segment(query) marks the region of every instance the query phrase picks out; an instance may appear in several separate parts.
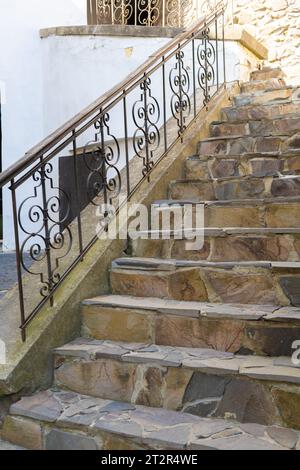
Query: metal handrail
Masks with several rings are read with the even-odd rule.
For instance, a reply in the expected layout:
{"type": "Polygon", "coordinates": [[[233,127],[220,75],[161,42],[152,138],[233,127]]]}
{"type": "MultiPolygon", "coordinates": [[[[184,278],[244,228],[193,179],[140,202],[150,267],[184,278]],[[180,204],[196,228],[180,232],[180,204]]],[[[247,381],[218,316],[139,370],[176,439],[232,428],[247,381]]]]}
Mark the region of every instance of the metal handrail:
{"type": "Polygon", "coordinates": [[[1,173],[0,174],[0,188],[8,183],[30,165],[39,159],[42,155],[53,147],[62,139],[96,112],[99,108],[103,108],[108,102],[122,93],[124,89],[134,84],[140,80],[142,75],[146,73],[150,75],[152,72],[151,68],[156,64],[158,60],[167,55],[176,46],[180,45],[188,39],[191,40],[197,31],[206,23],[210,23],[212,18],[221,14],[224,10],[224,6],[220,3],[216,11],[199,20],[188,30],[173,39],[155,53],[138,68],[133,73],[129,75],[115,87],[111,88],[108,92],[104,93],[102,96],[80,112],[35,146],[25,153],[24,157],[1,173]]]}
{"type": "MultiPolygon", "coordinates": [[[[52,305],[55,292],[72,270],[90,249],[98,238],[94,235],[84,242],[85,227],[84,212],[89,206],[94,206],[99,198],[106,204],[113,204],[125,187],[128,200],[144,180],[148,181],[153,170],[177,142],[182,139],[188,127],[192,124],[199,113],[226,82],[225,25],[224,17],[226,5],[221,1],[215,9],[155,53],[134,72],[26,153],[22,159],[0,174],[0,188],[9,185],[11,191],[16,251],[22,338],[26,340],[26,327],[48,301],[52,305]],[[38,287],[41,298],[27,313],[24,274],[40,277],[38,287]],[[134,157],[142,163],[140,179],[133,184],[130,159],[134,157]],[[79,139],[88,131],[93,131],[95,137],[79,150],[79,139]],[[35,272],[32,267],[27,265],[23,255],[28,252],[34,266],[41,264],[40,271],[35,272]],[[122,116],[111,123],[111,113],[121,105],[122,116]],[[30,183],[34,194],[26,198],[20,191],[30,183]],[[176,135],[171,142],[168,133],[169,121],[175,125],[176,135]],[[59,154],[71,145],[71,162],[59,154]],[[160,90],[153,90],[152,80],[158,72],[160,90]],[[116,131],[121,121],[123,137],[116,137],[116,131]],[[60,179],[68,162],[66,183],[60,179]],[[138,92],[138,100],[132,105],[133,92],[138,92]],[[125,157],[123,169],[119,169],[121,157],[125,157]],[[129,138],[129,118],[133,134],[129,138]],[[83,174],[86,178],[83,184],[79,180],[83,174]],[[186,60],[190,60],[190,69],[186,68],[186,60]],[[211,28],[216,28],[211,40],[211,28]],[[73,184],[73,188],[68,187],[69,181],[73,184]],[[124,147],[122,153],[120,149],[121,142],[124,147]],[[78,242],[74,242],[75,232],[78,242]]],[[[103,215],[104,225],[110,223],[106,211],[103,215]]]]}

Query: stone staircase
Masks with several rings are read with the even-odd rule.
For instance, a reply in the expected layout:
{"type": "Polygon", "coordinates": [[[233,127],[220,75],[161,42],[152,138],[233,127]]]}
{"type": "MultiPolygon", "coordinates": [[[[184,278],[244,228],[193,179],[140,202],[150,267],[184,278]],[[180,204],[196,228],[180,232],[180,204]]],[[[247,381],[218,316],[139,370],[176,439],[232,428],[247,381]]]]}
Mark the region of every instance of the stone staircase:
{"type": "Polygon", "coordinates": [[[221,122],[211,123],[211,138],[200,142],[198,155],[187,158],[185,165],[185,180],[170,182],[168,200],[153,203],[169,212],[174,204],[205,201],[205,244],[200,251],[185,251],[185,240],[176,240],[173,232],[170,240],[140,240],[132,242],[132,256],[116,260],[111,267],[111,294],[84,301],[82,308],[83,327],[82,337],[54,351],[55,377],[53,389],[23,399],[13,405],[2,429],[3,439],[29,449],[106,449],[110,450],[157,449],[249,449],[300,449],[300,370],[292,361],[292,343],[300,339],[300,224],[300,129],[300,90],[286,86],[281,71],[277,69],[263,69],[252,74],[251,81],[243,85],[231,108],[223,109],[221,122]]]}

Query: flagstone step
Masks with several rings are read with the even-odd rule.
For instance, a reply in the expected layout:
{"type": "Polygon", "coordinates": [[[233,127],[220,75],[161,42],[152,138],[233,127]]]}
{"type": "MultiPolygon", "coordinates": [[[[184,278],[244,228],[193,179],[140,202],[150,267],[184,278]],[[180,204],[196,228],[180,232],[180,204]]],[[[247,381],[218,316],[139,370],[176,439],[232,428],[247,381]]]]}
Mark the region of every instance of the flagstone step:
{"type": "Polygon", "coordinates": [[[285,356],[292,355],[291,345],[300,338],[300,309],[290,307],[282,308],[266,305],[261,306],[255,305],[214,304],[210,303],[176,301],[165,299],[127,296],[107,295],[84,301],[82,307],[83,329],[83,336],[101,340],[107,340],[127,342],[154,343],[159,345],[213,349],[234,353],[253,354],[265,356],[285,356]]]}
{"type": "Polygon", "coordinates": [[[272,79],[283,79],[285,78],[285,74],[283,73],[282,69],[278,68],[265,67],[261,69],[251,72],[250,76],[250,80],[253,81],[260,80],[264,80],[264,81],[272,79]]]}
{"type": "Polygon", "coordinates": [[[283,78],[270,78],[266,80],[253,80],[241,84],[241,92],[244,93],[248,94],[254,92],[265,90],[276,89],[286,86],[285,82],[283,78]]]}
{"type": "Polygon", "coordinates": [[[225,120],[229,122],[239,122],[251,120],[269,119],[276,118],[281,116],[285,116],[297,114],[300,112],[300,101],[296,101],[286,100],[288,101],[277,103],[269,103],[257,105],[236,106],[226,107],[222,109],[221,114],[221,120],[225,120]]]}
{"type": "Polygon", "coordinates": [[[265,228],[300,228],[300,197],[286,198],[245,199],[222,201],[204,201],[199,199],[173,200],[165,200],[157,201],[152,204],[153,210],[165,212],[165,217],[169,217],[172,225],[173,221],[173,212],[178,210],[177,208],[184,206],[188,207],[192,204],[195,208],[197,204],[203,204],[204,208],[204,227],[208,228],[215,227],[245,227],[252,228],[256,227],[265,228]]]}
{"type": "Polygon", "coordinates": [[[242,176],[247,176],[260,177],[286,175],[300,175],[300,155],[291,154],[285,155],[275,152],[271,155],[257,154],[258,153],[239,155],[195,155],[186,159],[185,164],[185,177],[189,180],[222,178],[226,178],[242,176]]]}
{"type": "Polygon", "coordinates": [[[140,232],[141,238],[131,241],[132,253],[133,256],[138,257],[186,259],[198,261],[205,260],[218,262],[227,261],[258,261],[262,260],[277,261],[300,261],[300,229],[230,228],[213,228],[209,229],[204,229],[203,232],[194,230],[176,230],[140,232]],[[199,246],[190,243],[196,241],[197,236],[199,240],[203,240],[203,244],[199,246]]]}
{"type": "Polygon", "coordinates": [[[170,182],[169,187],[169,198],[177,200],[193,198],[203,200],[230,200],[258,198],[267,199],[265,198],[288,197],[300,197],[300,177],[296,176],[270,177],[260,178],[256,178],[252,176],[247,176],[243,177],[221,178],[210,180],[179,180],[170,182]]]}
{"type": "Polygon", "coordinates": [[[21,451],[27,450],[23,448],[10,443],[6,441],[4,441],[0,439],[0,452],[5,451],[21,451]]]}
{"type": "Polygon", "coordinates": [[[239,95],[233,97],[233,102],[235,106],[259,105],[261,104],[282,102],[283,101],[287,102],[288,100],[293,101],[298,101],[300,98],[300,89],[294,87],[288,86],[284,86],[276,89],[265,90],[247,94],[243,93],[239,95]]]}
{"type": "Polygon", "coordinates": [[[40,439],[39,448],[46,450],[146,450],[152,449],[159,450],[280,450],[299,449],[299,432],[281,427],[247,424],[239,424],[231,420],[209,419],[169,410],[153,408],[91,397],[63,391],[48,390],[32,397],[24,398],[11,407],[12,416],[5,419],[3,432],[13,441],[28,441],[26,431],[34,426],[38,426],[40,439]]]}
{"type": "Polygon", "coordinates": [[[300,306],[299,286],[300,280],[300,263],[282,262],[224,262],[220,263],[204,261],[171,260],[165,260],[149,258],[121,258],[113,262],[110,277],[112,294],[165,298],[177,300],[223,303],[236,303],[251,304],[255,298],[255,303],[261,305],[265,304],[286,306],[291,305],[300,306]]]}
{"type": "Polygon", "coordinates": [[[299,154],[300,148],[300,134],[296,134],[291,137],[277,136],[259,136],[257,137],[240,135],[215,137],[204,139],[198,144],[198,155],[242,155],[252,153],[262,153],[272,155],[275,153],[280,153],[291,154],[295,153],[299,154]]]}
{"type": "Polygon", "coordinates": [[[284,116],[274,119],[250,120],[246,122],[229,122],[225,121],[213,122],[210,126],[210,133],[212,137],[230,136],[240,134],[238,135],[265,136],[290,136],[300,131],[300,115],[294,116],[284,116]]]}
{"type": "Polygon", "coordinates": [[[55,350],[55,384],[63,389],[104,399],[113,400],[189,413],[202,417],[231,418],[240,422],[285,426],[300,428],[300,415],[293,416],[291,411],[300,404],[299,384],[300,380],[300,369],[292,364],[291,357],[281,357],[277,358],[236,355],[211,349],[170,347],[147,344],[89,340],[80,339],[55,350]],[[282,397],[288,395],[291,403],[283,405],[282,397]]]}

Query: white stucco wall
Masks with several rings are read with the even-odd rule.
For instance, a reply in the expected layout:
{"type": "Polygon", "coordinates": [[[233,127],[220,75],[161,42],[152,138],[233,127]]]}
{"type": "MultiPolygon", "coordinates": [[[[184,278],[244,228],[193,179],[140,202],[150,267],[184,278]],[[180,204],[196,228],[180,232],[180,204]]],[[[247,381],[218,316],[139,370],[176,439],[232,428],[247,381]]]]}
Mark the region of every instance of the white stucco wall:
{"type": "MultiPolygon", "coordinates": [[[[44,136],[43,123],[43,91],[42,46],[39,34],[39,28],[57,25],[63,25],[86,24],[87,13],[86,8],[86,0],[1,0],[0,5],[0,73],[1,95],[5,97],[5,101],[2,105],[2,140],[3,170],[23,156],[26,151],[40,140],[44,136]]],[[[4,209],[4,238],[10,247],[12,242],[10,196],[9,192],[5,190],[3,203],[4,209]]]]}
{"type": "Polygon", "coordinates": [[[155,51],[171,40],[167,38],[128,37],[83,36],[52,36],[42,39],[44,88],[44,128],[46,135],[65,122],[117,84],[146,60],[155,51]]]}

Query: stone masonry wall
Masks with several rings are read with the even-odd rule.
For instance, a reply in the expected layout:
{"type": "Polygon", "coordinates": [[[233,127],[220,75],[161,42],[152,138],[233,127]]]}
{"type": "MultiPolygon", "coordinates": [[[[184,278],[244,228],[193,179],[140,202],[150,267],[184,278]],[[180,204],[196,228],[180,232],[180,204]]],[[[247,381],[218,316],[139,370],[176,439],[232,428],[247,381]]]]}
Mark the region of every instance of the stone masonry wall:
{"type": "Polygon", "coordinates": [[[300,83],[300,0],[229,0],[228,11],[228,16],[233,23],[245,26],[248,31],[258,40],[268,47],[269,51],[269,64],[273,67],[281,67],[287,76],[287,82],[295,85],[300,83]]]}

